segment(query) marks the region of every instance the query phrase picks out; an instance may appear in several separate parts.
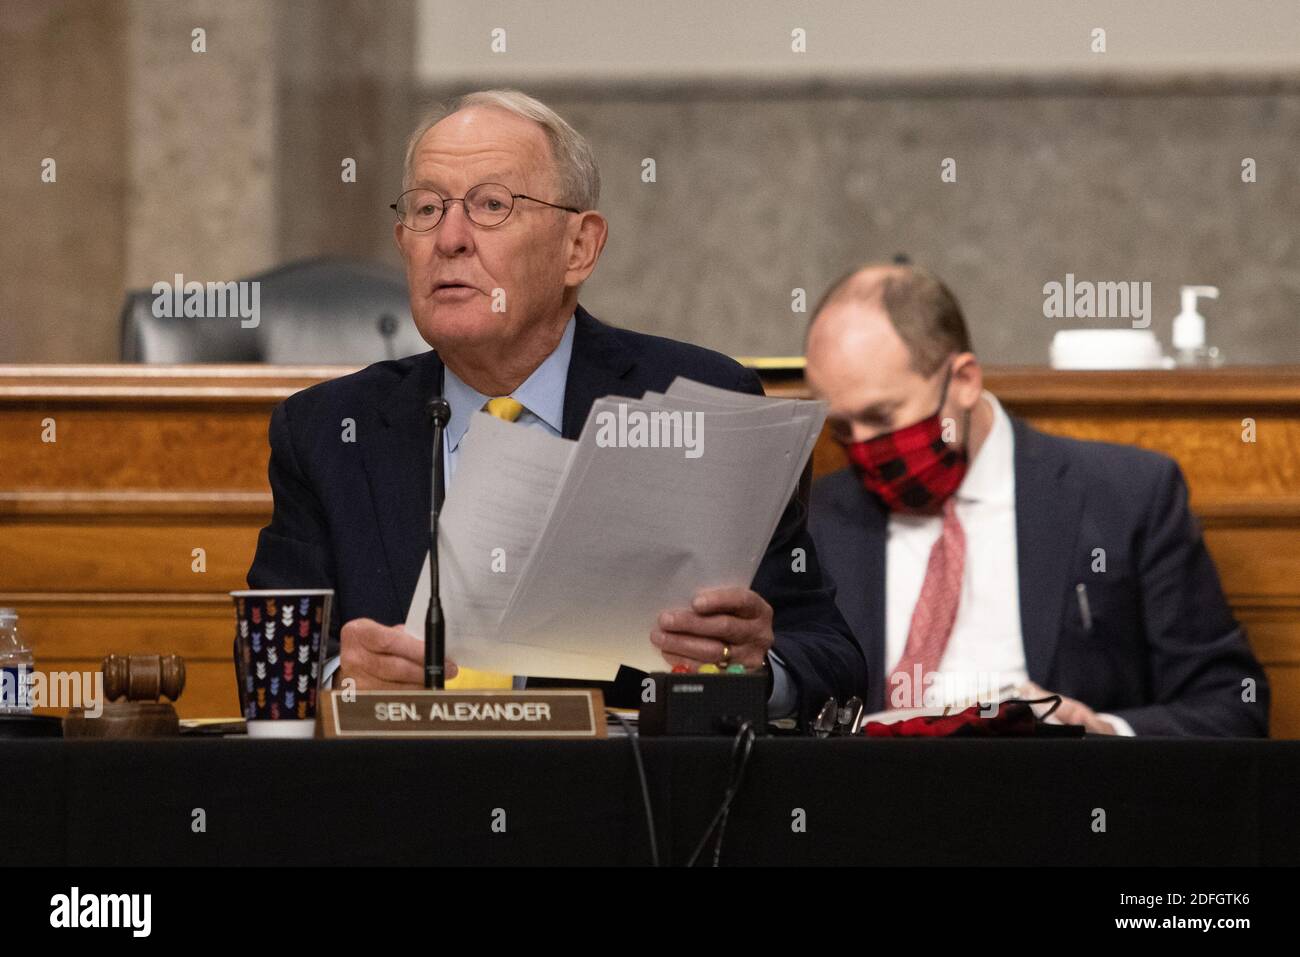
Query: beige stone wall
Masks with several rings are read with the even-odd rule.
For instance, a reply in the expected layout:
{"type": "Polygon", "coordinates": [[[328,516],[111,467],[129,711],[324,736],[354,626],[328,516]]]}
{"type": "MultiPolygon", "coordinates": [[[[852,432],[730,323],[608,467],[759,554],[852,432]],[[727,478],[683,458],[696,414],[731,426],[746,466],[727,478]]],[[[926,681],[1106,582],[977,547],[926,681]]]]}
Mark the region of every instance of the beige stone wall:
{"type": "Polygon", "coordinates": [[[271,8],[260,0],[129,0],[126,5],[128,81],[127,110],[129,190],[126,210],[127,287],[146,287],[179,273],[200,281],[231,279],[275,264],[277,249],[274,182],[278,164],[273,141],[277,108],[274,64],[278,53],[271,8]],[[195,52],[194,30],[204,30],[205,52],[195,52]]]}
{"type": "Polygon", "coordinates": [[[1085,83],[1022,88],[995,83],[979,87],[856,85],[823,91],[666,89],[657,96],[555,92],[550,101],[591,135],[601,164],[612,237],[584,301],[612,320],[739,354],[798,355],[806,316],[791,312],[791,289],[807,289],[810,305],[834,278],[857,262],[906,252],[947,280],[965,307],[979,351],[992,363],[1045,363],[1052,333],[1071,323],[1043,318],[1043,285],[1072,273],[1079,279],[1151,281],[1154,329],[1167,346],[1181,284],[1218,284],[1222,299],[1205,304],[1210,336],[1233,362],[1300,362],[1300,79],[1285,82],[1135,84],[1104,90],[1085,83]],[[656,159],[658,183],[641,183],[642,158],[656,159]],[[1242,158],[1257,161],[1257,183],[1241,182],[1242,158]],[[956,160],[956,183],[940,181],[943,159],[956,160]]]}
{"type": "Polygon", "coordinates": [[[411,34],[401,15],[412,8],[401,0],[379,5],[353,0],[7,0],[0,8],[0,199],[6,222],[0,233],[0,361],[114,361],[119,349],[118,315],[125,293],[180,274],[199,281],[235,279],[297,257],[334,253],[395,260],[385,204],[410,117],[411,34]],[[359,161],[358,183],[342,185],[339,164],[345,156],[359,161]],[[41,183],[41,160],[48,155],[57,161],[57,182],[41,183]],[[204,29],[205,52],[193,49],[195,28],[204,29]]]}
{"type": "MultiPolygon", "coordinates": [[[[798,353],[805,316],[791,311],[792,289],[805,289],[810,305],[832,278],[856,262],[905,251],[946,278],[967,307],[979,351],[993,363],[1042,363],[1057,323],[1042,317],[1042,285],[1071,273],[1080,279],[1151,281],[1155,331],[1167,343],[1181,283],[1218,283],[1224,296],[1206,307],[1211,337],[1234,362],[1300,362],[1300,58],[1300,30],[1258,48],[1268,55],[1225,72],[1205,71],[1193,49],[1181,64],[1174,55],[1197,31],[1161,48],[1156,69],[1096,75],[992,72],[983,78],[926,75],[796,76],[612,78],[609,63],[578,82],[537,75],[525,84],[590,135],[601,163],[612,239],[582,301],[598,315],[616,323],[749,355],[798,353]],[[940,182],[940,163],[956,161],[957,182],[940,182]],[[1257,183],[1241,182],[1241,161],[1257,163],[1257,183]],[[645,158],[656,160],[657,182],[641,181],[645,158]]],[[[284,0],[8,0],[0,9],[0,196],[7,224],[0,232],[0,361],[111,361],[117,354],[118,312],[125,290],[180,273],[194,279],[232,279],[292,258],[329,253],[396,263],[387,204],[397,192],[404,139],[424,103],[466,89],[467,80],[428,82],[420,37],[428,22],[415,0],[284,0]],[[58,159],[58,184],[40,183],[40,161],[58,159]],[[191,53],[191,29],[207,30],[207,53],[191,53]],[[357,161],[357,183],[341,182],[343,159],[357,161]]],[[[1239,47],[1216,26],[1214,52],[1222,63],[1239,47]]]]}
{"type": "Polygon", "coordinates": [[[0,5],[0,361],[58,361],[113,357],[117,354],[116,311],[125,272],[125,211],[128,186],[126,112],[126,16],[121,4],[98,5],[72,0],[17,0],[0,5]],[[42,182],[42,163],[53,158],[55,182],[42,182]]]}

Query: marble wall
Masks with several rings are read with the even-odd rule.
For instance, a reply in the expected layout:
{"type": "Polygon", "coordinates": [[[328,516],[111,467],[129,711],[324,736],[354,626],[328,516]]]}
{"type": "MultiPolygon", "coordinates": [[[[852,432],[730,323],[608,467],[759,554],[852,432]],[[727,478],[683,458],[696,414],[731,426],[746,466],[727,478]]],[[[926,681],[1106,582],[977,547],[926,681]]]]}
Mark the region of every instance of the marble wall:
{"type": "Polygon", "coordinates": [[[617,322],[699,342],[736,354],[798,355],[806,316],[792,311],[792,289],[806,289],[812,303],[835,277],[858,262],[905,253],[946,279],[965,307],[978,351],[993,363],[1045,363],[1051,335],[1067,325],[1127,325],[1128,321],[1086,323],[1044,318],[1044,283],[1065,278],[1150,281],[1154,330],[1167,344],[1181,284],[1220,285],[1221,300],[1204,305],[1211,337],[1233,362],[1300,362],[1300,83],[1183,84],[1135,82],[1110,88],[1083,83],[1031,88],[997,82],[978,87],[843,86],[826,90],[668,90],[653,98],[557,91],[545,98],[591,136],[602,168],[612,238],[584,299],[597,313],[617,322]],[[655,158],[658,182],[641,182],[643,158],[655,158]],[[1256,182],[1242,182],[1242,160],[1255,160],[1256,182]],[[940,178],[944,159],[955,160],[955,183],[940,178]]]}

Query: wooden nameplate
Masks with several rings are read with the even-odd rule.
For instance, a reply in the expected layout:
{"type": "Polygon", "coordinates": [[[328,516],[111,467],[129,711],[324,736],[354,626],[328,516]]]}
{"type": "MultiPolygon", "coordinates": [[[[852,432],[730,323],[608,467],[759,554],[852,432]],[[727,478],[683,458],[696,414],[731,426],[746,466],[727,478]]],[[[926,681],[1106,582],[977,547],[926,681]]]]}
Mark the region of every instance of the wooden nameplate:
{"type": "Polygon", "coordinates": [[[529,690],[480,690],[358,691],[334,690],[323,692],[318,707],[316,736],[326,738],[606,738],[607,734],[602,691],[588,688],[562,689],[549,688],[529,690]]]}

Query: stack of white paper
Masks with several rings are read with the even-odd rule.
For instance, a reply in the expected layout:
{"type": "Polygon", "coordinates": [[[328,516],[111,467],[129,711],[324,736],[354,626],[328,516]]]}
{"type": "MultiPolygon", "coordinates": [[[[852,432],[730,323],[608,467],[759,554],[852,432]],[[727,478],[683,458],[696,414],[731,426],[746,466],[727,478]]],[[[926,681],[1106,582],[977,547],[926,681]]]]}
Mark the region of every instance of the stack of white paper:
{"type": "MultiPolygon", "coordinates": [[[[478,413],[459,449],[457,467],[439,523],[441,601],[447,621],[447,656],[462,666],[502,673],[595,680],[611,680],[621,663],[648,671],[667,666],[648,638],[660,610],[687,606],[698,587],[749,586],[820,431],[826,414],[825,403],[745,395],[678,378],[665,394],[648,393],[640,400],[612,396],[595,402],[577,443],[478,413]]],[[[407,629],[421,636],[428,598],[427,557],[407,617],[407,629]]]]}

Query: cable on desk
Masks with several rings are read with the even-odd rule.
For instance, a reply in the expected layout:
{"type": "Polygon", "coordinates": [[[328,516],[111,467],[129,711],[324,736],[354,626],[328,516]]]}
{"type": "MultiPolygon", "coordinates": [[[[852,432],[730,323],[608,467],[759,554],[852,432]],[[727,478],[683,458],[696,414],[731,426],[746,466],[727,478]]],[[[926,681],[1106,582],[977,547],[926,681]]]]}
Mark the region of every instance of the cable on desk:
{"type": "Polygon", "coordinates": [[[660,866],[656,832],[650,795],[639,742],[639,733],[633,728],[623,715],[610,708],[606,708],[607,713],[613,716],[619,721],[631,743],[634,758],[639,778],[647,824],[653,868],[660,866]]]}
{"type": "Polygon", "coordinates": [[[743,782],[745,771],[757,736],[751,722],[745,721],[740,726],[732,743],[731,762],[731,776],[721,804],[686,864],[687,867],[693,867],[709,839],[716,830],[717,835],[713,851],[711,867],[719,867],[722,845],[731,806],[743,782]]]}

